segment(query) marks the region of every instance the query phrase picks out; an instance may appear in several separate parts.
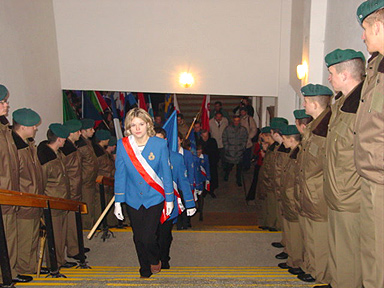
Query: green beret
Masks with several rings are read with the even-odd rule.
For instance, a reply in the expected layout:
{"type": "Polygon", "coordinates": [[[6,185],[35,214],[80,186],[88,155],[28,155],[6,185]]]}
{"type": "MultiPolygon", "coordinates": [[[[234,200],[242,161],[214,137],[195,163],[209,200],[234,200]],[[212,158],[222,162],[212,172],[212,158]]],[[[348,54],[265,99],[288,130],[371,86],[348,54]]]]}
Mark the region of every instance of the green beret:
{"type": "Polygon", "coordinates": [[[301,88],[301,92],[304,97],[321,96],[333,96],[333,92],[327,87],[323,85],[317,84],[307,84],[301,88]]]}
{"type": "Polygon", "coordinates": [[[97,130],[95,134],[95,136],[98,140],[102,141],[103,140],[109,140],[111,136],[111,133],[107,130],[101,129],[103,130],[97,130]]]}
{"type": "Polygon", "coordinates": [[[308,118],[312,116],[306,114],[305,111],[305,109],[302,109],[298,110],[294,110],[293,114],[294,114],[295,119],[299,119],[308,118]]]}
{"type": "Polygon", "coordinates": [[[82,125],[81,129],[84,130],[91,128],[93,128],[95,124],[95,121],[92,119],[85,118],[80,120],[82,124],[82,125]]]}
{"type": "Polygon", "coordinates": [[[66,138],[68,137],[70,133],[68,129],[63,125],[58,123],[54,123],[49,125],[49,128],[57,137],[62,138],[66,138]]]}
{"type": "Polygon", "coordinates": [[[108,144],[108,146],[115,146],[117,143],[117,138],[115,136],[111,136],[110,140],[108,144]]]}
{"type": "Polygon", "coordinates": [[[362,52],[358,52],[352,49],[347,49],[343,50],[339,49],[337,49],[332,52],[326,55],[325,60],[327,68],[328,67],[346,61],[354,59],[361,59],[365,64],[365,58],[362,52]]]}
{"type": "Polygon", "coordinates": [[[274,122],[280,122],[284,123],[288,125],[288,120],[282,117],[274,117],[273,119],[272,117],[271,123],[274,122]]]}
{"type": "Polygon", "coordinates": [[[70,133],[78,132],[77,131],[81,130],[82,126],[82,122],[81,121],[76,119],[66,121],[63,125],[69,130],[70,133]]]}
{"type": "Polygon", "coordinates": [[[6,98],[7,95],[9,94],[8,90],[4,85],[0,84],[0,101],[1,101],[6,98]]]}
{"type": "Polygon", "coordinates": [[[300,133],[297,128],[296,125],[288,125],[281,131],[282,133],[282,135],[291,135],[300,134],[300,133]]]}
{"type": "Polygon", "coordinates": [[[261,129],[261,133],[270,133],[271,131],[271,127],[270,126],[266,126],[261,129]]]}
{"type": "Polygon", "coordinates": [[[273,122],[273,120],[270,125],[271,129],[276,130],[282,131],[287,125],[287,123],[278,121],[273,122]]]}
{"type": "Polygon", "coordinates": [[[22,109],[15,110],[12,115],[14,121],[21,125],[29,127],[34,126],[40,123],[41,119],[38,113],[37,113],[31,109],[27,108],[20,108],[22,109]]]}
{"type": "Polygon", "coordinates": [[[358,22],[359,22],[361,26],[363,22],[366,17],[378,10],[384,7],[384,0],[369,0],[364,2],[358,7],[357,12],[357,16],[358,22]]]}

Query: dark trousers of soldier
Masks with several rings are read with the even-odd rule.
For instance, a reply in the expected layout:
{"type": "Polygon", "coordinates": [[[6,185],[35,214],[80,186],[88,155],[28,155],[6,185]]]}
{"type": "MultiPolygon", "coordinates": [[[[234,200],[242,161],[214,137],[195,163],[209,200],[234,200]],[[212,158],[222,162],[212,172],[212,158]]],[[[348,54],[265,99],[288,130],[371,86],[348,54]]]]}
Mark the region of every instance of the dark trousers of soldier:
{"type": "Polygon", "coordinates": [[[250,169],[251,167],[252,151],[252,147],[248,148],[246,148],[243,154],[243,169],[246,171],[250,169]]]}
{"type": "MultiPolygon", "coordinates": [[[[14,278],[18,275],[15,269],[16,265],[17,257],[17,226],[16,213],[14,212],[9,214],[4,214],[2,215],[4,224],[6,239],[11,270],[12,278],[14,278]]],[[[1,272],[1,268],[0,271],[0,280],[2,283],[1,272]]],[[[5,251],[1,251],[2,254],[5,251]]]]}
{"type": "Polygon", "coordinates": [[[21,219],[17,218],[17,238],[18,252],[16,264],[16,270],[18,274],[32,274],[36,273],[38,260],[37,257],[38,253],[39,235],[40,221],[40,217],[34,219],[21,219]]]}
{"type": "Polygon", "coordinates": [[[190,220],[186,213],[186,210],[185,210],[180,214],[178,215],[177,224],[177,230],[189,229],[188,228],[188,227],[190,224],[190,220]]]}
{"type": "Polygon", "coordinates": [[[96,216],[95,212],[96,194],[99,192],[96,192],[96,185],[95,183],[91,184],[82,186],[82,201],[86,203],[87,205],[88,213],[83,215],[82,217],[83,225],[83,229],[91,229],[93,226],[95,222],[95,218],[96,216]]]}
{"type": "Polygon", "coordinates": [[[158,240],[160,248],[160,259],[162,263],[162,265],[167,264],[170,260],[170,249],[173,238],[172,234],[173,220],[174,219],[167,221],[160,225],[159,230],[158,236],[158,240]]]}
{"type": "Polygon", "coordinates": [[[199,221],[203,221],[203,217],[204,203],[204,194],[205,196],[208,192],[208,191],[204,189],[203,193],[202,194],[197,196],[198,198],[197,204],[197,208],[199,213],[199,221]]]}
{"type": "Polygon", "coordinates": [[[140,266],[140,275],[144,277],[150,277],[152,274],[150,265],[157,265],[160,260],[160,249],[157,238],[162,210],[164,206],[164,201],[147,209],[143,206],[142,206],[137,210],[128,205],[128,213],[133,233],[133,238],[140,266]]]}
{"type": "Polygon", "coordinates": [[[246,197],[246,201],[255,200],[256,190],[260,168],[262,166],[256,165],[254,167],[254,170],[252,182],[250,188],[246,197]]]}
{"type": "MultiPolygon", "coordinates": [[[[237,184],[241,184],[242,182],[241,175],[242,177],[242,163],[238,163],[237,165],[236,163],[236,182],[237,184]]],[[[225,178],[225,180],[228,180],[229,175],[232,169],[235,164],[226,162],[224,166],[225,178]]]]}
{"type": "Polygon", "coordinates": [[[271,191],[270,190],[267,194],[266,201],[267,215],[266,226],[277,229],[278,227],[278,215],[277,211],[278,204],[275,193],[271,191]]]}
{"type": "Polygon", "coordinates": [[[79,252],[78,242],[77,233],[77,229],[75,212],[73,211],[69,211],[68,213],[67,228],[67,232],[65,244],[67,248],[66,252],[68,257],[72,257],[77,255],[79,252]]]}
{"type": "MultiPolygon", "coordinates": [[[[57,262],[58,268],[66,263],[65,252],[65,245],[67,230],[67,212],[63,213],[60,213],[56,215],[52,215],[52,221],[56,252],[57,262]]],[[[48,248],[45,253],[48,265],[49,265],[49,255],[48,248]]]]}

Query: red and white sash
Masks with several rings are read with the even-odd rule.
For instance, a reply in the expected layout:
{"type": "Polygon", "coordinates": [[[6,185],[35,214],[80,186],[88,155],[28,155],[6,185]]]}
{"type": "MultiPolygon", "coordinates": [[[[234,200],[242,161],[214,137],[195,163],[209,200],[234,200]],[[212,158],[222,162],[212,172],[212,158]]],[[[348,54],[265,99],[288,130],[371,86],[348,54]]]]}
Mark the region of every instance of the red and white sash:
{"type": "Polygon", "coordinates": [[[173,181],[174,194],[177,198],[178,211],[180,215],[185,209],[184,205],[182,203],[181,197],[178,191],[178,189],[177,184],[173,181]]]}
{"type": "MultiPolygon", "coordinates": [[[[135,140],[133,134],[128,137],[123,137],[122,142],[129,157],[132,163],[136,169],[142,177],[147,183],[149,185],[154,189],[160,193],[165,199],[165,194],[163,184],[161,180],[153,169],[142,155],[135,140]]],[[[164,205],[161,217],[160,222],[163,223],[170,217],[166,215],[166,203],[164,200],[164,205]]]]}

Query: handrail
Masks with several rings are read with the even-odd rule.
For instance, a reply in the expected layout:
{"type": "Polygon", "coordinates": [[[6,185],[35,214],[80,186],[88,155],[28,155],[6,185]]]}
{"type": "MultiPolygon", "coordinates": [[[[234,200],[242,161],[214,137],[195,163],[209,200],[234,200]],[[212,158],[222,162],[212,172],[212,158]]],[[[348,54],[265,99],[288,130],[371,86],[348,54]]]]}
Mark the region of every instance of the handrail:
{"type": "Polygon", "coordinates": [[[114,178],[109,177],[100,175],[96,177],[96,183],[101,184],[112,187],[114,187],[114,178]]]}
{"type": "Polygon", "coordinates": [[[39,195],[28,193],[0,189],[0,205],[23,206],[29,207],[44,208],[48,208],[48,202],[51,209],[63,210],[74,211],[79,211],[79,207],[82,214],[88,213],[87,207],[86,203],[78,201],[43,195],[39,195]]]}

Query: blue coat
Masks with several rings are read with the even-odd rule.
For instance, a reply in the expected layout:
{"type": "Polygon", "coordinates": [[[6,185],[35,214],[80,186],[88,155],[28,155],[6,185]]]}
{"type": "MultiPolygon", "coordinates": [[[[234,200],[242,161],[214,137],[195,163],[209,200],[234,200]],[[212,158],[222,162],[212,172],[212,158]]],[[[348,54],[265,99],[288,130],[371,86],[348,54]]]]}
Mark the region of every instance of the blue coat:
{"type": "Polygon", "coordinates": [[[167,141],[156,137],[150,137],[142,153],[142,155],[162,181],[164,186],[165,198],[145,181],[133,165],[126,151],[121,139],[117,142],[115,181],[115,202],[124,202],[133,208],[138,210],[142,204],[146,208],[159,204],[164,201],[170,202],[174,202],[174,196],[171,169],[169,163],[169,151],[167,147],[167,141]]]}
{"type": "Polygon", "coordinates": [[[205,186],[204,188],[205,181],[210,181],[211,177],[210,176],[210,170],[209,159],[207,155],[206,154],[202,154],[203,156],[203,158],[198,158],[200,157],[194,156],[194,157],[196,172],[196,189],[201,191],[204,190],[205,186]],[[201,166],[204,167],[206,174],[206,176],[203,175],[201,171],[201,166]]]}
{"type": "Polygon", "coordinates": [[[184,161],[185,167],[186,165],[188,179],[191,187],[191,190],[194,190],[195,180],[195,168],[193,155],[189,150],[183,149],[183,153],[185,154],[181,155],[184,157],[184,161]]]}
{"type": "MultiPolygon", "coordinates": [[[[170,156],[171,168],[173,180],[177,185],[179,190],[183,191],[180,195],[183,201],[185,208],[187,209],[195,207],[195,203],[193,197],[193,196],[187,175],[187,170],[185,166],[183,156],[179,153],[170,151],[170,156]]],[[[178,210],[177,197],[175,197],[174,204],[174,208],[172,212],[168,221],[177,218],[178,214],[178,210]]]]}

